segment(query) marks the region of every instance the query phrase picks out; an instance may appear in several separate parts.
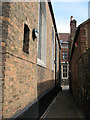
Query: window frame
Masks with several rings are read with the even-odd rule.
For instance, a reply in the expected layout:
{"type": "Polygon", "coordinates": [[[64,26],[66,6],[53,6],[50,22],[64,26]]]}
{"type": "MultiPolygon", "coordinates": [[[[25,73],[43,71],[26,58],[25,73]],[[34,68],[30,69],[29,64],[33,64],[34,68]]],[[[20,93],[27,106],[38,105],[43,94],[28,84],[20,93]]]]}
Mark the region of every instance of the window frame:
{"type": "Polygon", "coordinates": [[[46,30],[46,3],[45,2],[40,2],[40,4],[39,4],[39,16],[38,17],[39,19],[38,19],[38,31],[39,31],[39,37],[38,37],[38,41],[37,41],[37,64],[44,67],[46,67],[46,32],[47,30],[46,30]],[[44,26],[40,26],[41,24],[40,24],[40,20],[42,19],[43,21],[42,22],[44,22],[45,21],[45,23],[44,26]],[[41,44],[41,48],[40,49],[41,51],[39,51],[39,44],[41,44]],[[40,14],[42,14],[42,16],[45,16],[41,18],[40,14]],[[39,54],[41,54],[41,58],[39,58],[39,54]],[[41,29],[41,34],[40,34],[40,29],[41,29]],[[42,27],[42,28],[39,28],[42,27]],[[41,42],[41,43],[38,43],[41,42]],[[41,53],[38,52],[41,52],[41,53]],[[43,7],[44,6],[44,7],[43,7]],[[43,11],[44,11],[44,12],[43,11]],[[44,17],[45,17],[45,18],[44,17]],[[41,18],[41,19],[40,18],[41,18]],[[43,33],[44,33],[44,34],[43,33]],[[41,40],[41,41],[40,41],[41,40]]]}
{"type": "Polygon", "coordinates": [[[63,64],[62,66],[62,79],[68,79],[68,67],[68,63],[67,65],[63,64]],[[64,72],[63,69],[64,71],[64,66],[66,66],[67,67],[66,71],[67,69],[67,72],[64,72]],[[64,73],[66,73],[67,75],[65,78],[63,74],[64,73]]]}

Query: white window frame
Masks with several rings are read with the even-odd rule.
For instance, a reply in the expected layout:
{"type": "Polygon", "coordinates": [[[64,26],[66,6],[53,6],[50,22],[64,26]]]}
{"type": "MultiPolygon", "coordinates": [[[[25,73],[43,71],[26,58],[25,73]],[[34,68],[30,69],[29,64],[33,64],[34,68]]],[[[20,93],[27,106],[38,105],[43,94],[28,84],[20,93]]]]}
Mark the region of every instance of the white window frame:
{"type": "Polygon", "coordinates": [[[44,67],[46,67],[46,3],[45,2],[40,2],[40,4],[39,4],[39,21],[38,21],[38,31],[39,31],[38,43],[37,43],[37,50],[38,52],[37,52],[38,54],[37,54],[37,64],[44,67]],[[40,26],[40,17],[41,17],[40,15],[40,12],[42,14],[42,18],[41,18],[42,19],[42,26],[40,26]],[[39,41],[41,37],[41,48],[40,48],[40,51],[39,51],[39,43],[40,41],[39,41]],[[38,56],[39,55],[39,52],[41,52],[41,56],[40,56],[41,58],[39,58],[39,56],[38,56]],[[41,28],[41,33],[40,33],[40,28],[41,28]],[[43,23],[45,23],[43,24],[43,23]],[[41,27],[42,27],[42,28],[41,27]],[[41,34],[42,33],[42,34],[41,34]]]}
{"type": "Polygon", "coordinates": [[[68,73],[69,65],[67,63],[67,77],[63,77],[63,66],[66,64],[62,64],[61,69],[62,75],[62,79],[68,79],[68,73]]]}

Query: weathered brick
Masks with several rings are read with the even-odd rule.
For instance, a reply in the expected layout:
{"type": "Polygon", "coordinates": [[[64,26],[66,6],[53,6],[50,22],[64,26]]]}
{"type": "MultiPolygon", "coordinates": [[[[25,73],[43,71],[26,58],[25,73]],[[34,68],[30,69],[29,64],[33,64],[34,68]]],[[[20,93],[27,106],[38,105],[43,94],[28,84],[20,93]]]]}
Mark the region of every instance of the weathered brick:
{"type": "Polygon", "coordinates": [[[90,92],[90,87],[87,86],[90,86],[90,75],[89,77],[90,71],[90,62],[89,58],[90,54],[90,47],[87,45],[89,44],[88,39],[90,35],[90,34],[88,34],[89,29],[88,28],[89,24],[90,26],[90,20],[87,20],[87,21],[83,23],[79,26],[80,28],[78,35],[76,40],[78,44],[77,43],[77,47],[72,46],[74,47],[74,48],[72,52],[72,57],[70,62],[71,74],[71,86],[73,95],[80,108],[81,108],[88,117],[90,117],[90,107],[89,107],[90,105],[89,100],[90,102],[90,97],[89,97],[90,95],[89,90],[90,92]]]}

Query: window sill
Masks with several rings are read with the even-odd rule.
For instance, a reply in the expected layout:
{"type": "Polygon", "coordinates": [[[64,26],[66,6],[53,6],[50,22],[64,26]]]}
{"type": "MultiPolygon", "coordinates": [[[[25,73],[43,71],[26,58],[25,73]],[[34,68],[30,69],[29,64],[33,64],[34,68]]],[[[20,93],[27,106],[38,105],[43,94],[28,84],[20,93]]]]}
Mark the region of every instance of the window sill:
{"type": "Polygon", "coordinates": [[[37,65],[39,65],[46,68],[46,64],[41,60],[38,58],[37,59],[37,65]]]}
{"type": "Polygon", "coordinates": [[[61,79],[68,79],[68,77],[64,77],[61,79]]]}

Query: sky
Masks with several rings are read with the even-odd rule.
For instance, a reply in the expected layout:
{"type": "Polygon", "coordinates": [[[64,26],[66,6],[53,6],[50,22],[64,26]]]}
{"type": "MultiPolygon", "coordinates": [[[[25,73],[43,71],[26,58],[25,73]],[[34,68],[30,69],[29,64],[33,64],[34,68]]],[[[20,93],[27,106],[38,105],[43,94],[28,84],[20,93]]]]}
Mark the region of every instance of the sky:
{"type": "Polygon", "coordinates": [[[77,26],[79,25],[88,19],[88,2],[90,1],[86,0],[81,0],[83,1],[77,0],[79,1],[73,0],[73,2],[69,0],[70,1],[62,0],[63,1],[59,0],[53,0],[51,1],[52,3],[53,8],[56,24],[58,33],[70,33],[70,17],[73,16],[73,20],[74,18],[77,22],[77,26]]]}

